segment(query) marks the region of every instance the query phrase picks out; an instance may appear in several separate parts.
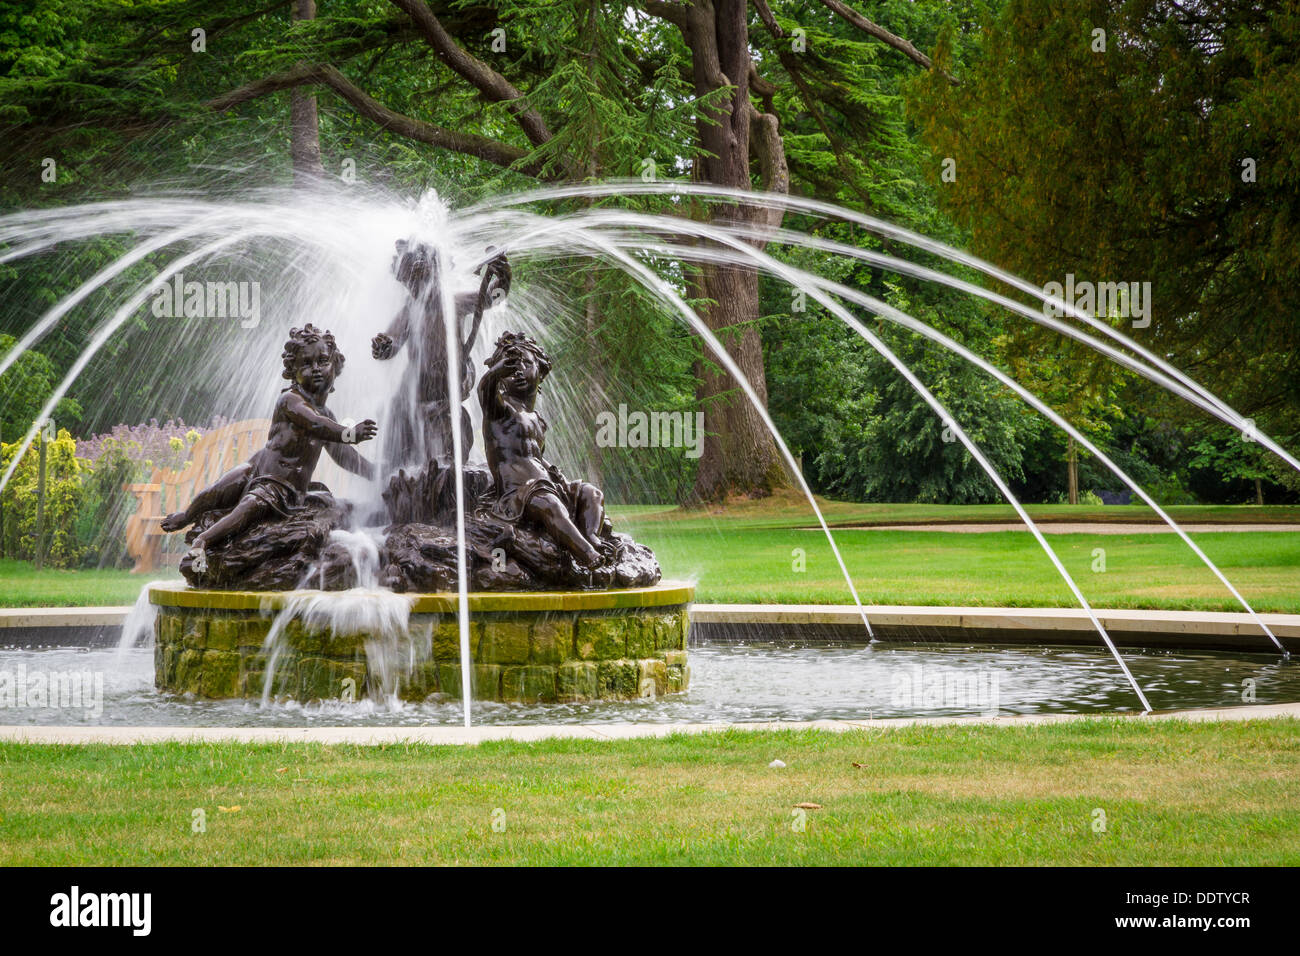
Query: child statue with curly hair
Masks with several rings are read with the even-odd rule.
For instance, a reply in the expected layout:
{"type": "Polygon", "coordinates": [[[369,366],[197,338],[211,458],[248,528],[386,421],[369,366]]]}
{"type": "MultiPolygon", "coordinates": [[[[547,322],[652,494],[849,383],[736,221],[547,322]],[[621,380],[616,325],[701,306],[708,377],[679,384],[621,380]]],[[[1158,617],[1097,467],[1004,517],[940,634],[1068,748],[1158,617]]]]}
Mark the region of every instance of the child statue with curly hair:
{"type": "Polygon", "coordinates": [[[345,470],[372,479],[375,467],[350,445],[375,437],[378,425],[370,418],[353,427],[341,425],[324,403],[345,361],[331,333],[309,325],[291,330],[282,354],[283,377],[291,381],[277,401],[264,448],[196,495],[185,510],[168,515],[162,522],[163,531],[177,531],[195,522],[203,513],[232,509],[194,538],[189,554],[194,572],[203,573],[207,568],[206,548],[223,541],[272,516],[288,517],[301,510],[322,448],[345,470]]]}
{"type": "Polygon", "coordinates": [[[551,359],[536,342],[522,333],[508,332],[501,336],[478,384],[488,465],[495,481],[496,500],[491,509],[493,517],[513,525],[524,519],[541,526],[555,542],[564,547],[583,568],[590,570],[615,557],[616,546],[604,537],[611,530],[604,511],[602,493],[594,485],[578,480],[571,481],[543,457],[548,423],[535,408],[541,383],[552,368],[551,359]]]}

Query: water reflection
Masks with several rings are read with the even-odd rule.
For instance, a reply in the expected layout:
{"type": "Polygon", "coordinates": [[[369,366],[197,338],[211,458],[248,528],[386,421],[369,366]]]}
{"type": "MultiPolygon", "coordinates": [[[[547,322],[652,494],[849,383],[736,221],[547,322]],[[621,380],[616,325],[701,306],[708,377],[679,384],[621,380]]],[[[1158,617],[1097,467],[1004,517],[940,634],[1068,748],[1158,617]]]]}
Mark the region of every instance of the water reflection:
{"type": "MultiPolygon", "coordinates": [[[[1134,711],[1136,701],[1114,661],[1103,649],[891,644],[839,645],[765,642],[698,646],[691,650],[692,685],[686,694],[652,700],[539,705],[475,703],[475,724],[652,722],[657,723],[779,721],[883,717],[1134,711]]],[[[434,699],[391,707],[379,702],[282,703],[261,708],[257,701],[206,701],[161,694],[153,689],[153,650],[61,649],[42,650],[0,649],[0,723],[13,725],[296,726],[411,726],[461,723],[462,711],[455,701],[434,699]],[[50,707],[73,673],[91,674],[86,691],[102,686],[102,701],[50,707]]],[[[1273,656],[1207,652],[1129,651],[1125,656],[1156,710],[1300,701],[1300,667],[1273,656]]]]}

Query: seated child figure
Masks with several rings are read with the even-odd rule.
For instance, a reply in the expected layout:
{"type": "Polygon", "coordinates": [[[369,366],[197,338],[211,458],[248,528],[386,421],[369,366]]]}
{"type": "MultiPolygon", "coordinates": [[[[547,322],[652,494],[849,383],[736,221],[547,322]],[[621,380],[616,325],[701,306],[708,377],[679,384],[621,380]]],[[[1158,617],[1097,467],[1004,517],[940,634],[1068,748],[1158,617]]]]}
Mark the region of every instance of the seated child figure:
{"type": "Polygon", "coordinates": [[[512,525],[525,518],[545,528],[553,539],[571,553],[582,568],[594,569],[614,553],[614,544],[601,538],[609,529],[600,490],[587,482],[567,480],[559,470],[542,457],[548,424],[535,407],[541,383],[552,367],[551,360],[537,343],[522,333],[508,332],[501,336],[478,387],[483,414],[483,433],[489,467],[494,479],[497,498],[490,513],[512,525]]]}
{"type": "Polygon", "coordinates": [[[283,377],[293,382],[279,396],[271,421],[266,444],[245,463],[234,468],[196,496],[185,510],[168,515],[161,524],[164,531],[182,530],[208,511],[234,509],[194,538],[189,556],[194,570],[200,574],[207,569],[206,549],[274,515],[288,517],[301,509],[323,447],[342,468],[367,478],[373,477],[374,466],[349,445],[374,438],[378,425],[368,419],[351,428],[340,424],[324,403],[345,360],[332,335],[307,324],[301,329],[292,329],[282,352],[283,377]]]}

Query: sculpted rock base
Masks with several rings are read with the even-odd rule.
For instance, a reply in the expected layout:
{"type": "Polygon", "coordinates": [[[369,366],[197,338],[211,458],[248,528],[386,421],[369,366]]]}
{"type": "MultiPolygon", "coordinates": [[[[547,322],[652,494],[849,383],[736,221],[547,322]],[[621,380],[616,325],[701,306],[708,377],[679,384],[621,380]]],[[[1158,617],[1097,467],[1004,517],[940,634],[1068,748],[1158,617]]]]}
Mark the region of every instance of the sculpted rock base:
{"type": "MultiPolygon", "coordinates": [[[[349,525],[351,506],[318,487],[309,493],[304,509],[290,517],[261,522],[241,535],[212,546],[206,550],[207,569],[196,573],[190,554],[182,558],[179,571],[189,584],[197,588],[255,590],[291,590],[303,587],[342,589],[356,586],[350,560],[335,554],[332,560],[321,561],[327,553],[330,531],[349,525]],[[308,583],[309,574],[316,579],[308,583]]],[[[228,510],[206,512],[186,534],[186,543],[192,543],[197,535],[223,517],[228,510]]]]}
{"type": "MultiPolygon", "coordinates": [[[[613,531],[602,537],[604,560],[596,569],[581,568],[569,553],[527,523],[510,524],[487,514],[483,506],[491,478],[483,471],[467,467],[464,477],[469,512],[465,518],[469,588],[474,591],[512,591],[649,587],[661,581],[661,569],[651,549],[613,531]]],[[[329,543],[332,530],[349,528],[352,508],[319,485],[309,495],[305,509],[291,517],[265,521],[207,550],[207,570],[197,573],[188,554],[181,562],[180,572],[193,587],[220,590],[344,590],[358,584],[352,559],[343,546],[329,543]]],[[[385,529],[386,539],[379,556],[380,585],[398,592],[444,592],[457,590],[454,473],[432,466],[408,477],[403,471],[393,478],[384,496],[393,518],[401,520],[385,529]]],[[[215,511],[204,514],[187,535],[187,543],[227,512],[215,511]]]]}
{"type": "MultiPolygon", "coordinates": [[[[613,557],[593,571],[579,567],[568,554],[548,540],[523,528],[512,528],[489,517],[475,516],[466,518],[466,539],[470,591],[627,588],[654,585],[662,579],[659,565],[650,549],[617,532],[606,537],[613,557]]],[[[391,528],[384,551],[387,561],[381,584],[396,591],[432,592],[457,590],[456,529],[412,524],[391,528]]]]}

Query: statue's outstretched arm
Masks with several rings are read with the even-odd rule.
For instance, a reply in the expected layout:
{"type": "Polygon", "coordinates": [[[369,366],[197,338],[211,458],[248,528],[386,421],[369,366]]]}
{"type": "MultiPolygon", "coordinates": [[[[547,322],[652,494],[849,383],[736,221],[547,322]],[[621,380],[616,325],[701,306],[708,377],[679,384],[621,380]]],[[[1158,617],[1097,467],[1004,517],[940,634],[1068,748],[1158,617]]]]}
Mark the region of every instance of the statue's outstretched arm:
{"type": "Polygon", "coordinates": [[[462,344],[462,350],[468,352],[473,349],[485,309],[495,306],[508,294],[511,282],[511,272],[509,263],[504,253],[499,253],[480,268],[482,278],[478,291],[471,293],[460,293],[455,298],[457,325],[463,334],[467,320],[470,328],[462,344]]]}
{"type": "Polygon", "coordinates": [[[391,358],[406,343],[410,333],[410,323],[409,306],[402,308],[390,324],[387,330],[375,336],[372,340],[372,356],[379,361],[391,358]]]}
{"type": "Polygon", "coordinates": [[[309,406],[307,402],[293,392],[288,392],[282,400],[279,409],[299,430],[314,439],[327,442],[341,442],[351,444],[372,439],[378,430],[376,424],[372,419],[367,419],[355,426],[347,427],[336,421],[328,415],[318,412],[309,406]]]}
{"type": "Polygon", "coordinates": [[[324,446],[331,457],[339,466],[348,471],[370,480],[375,477],[375,466],[352,446],[331,441],[324,446]]]}
{"type": "Polygon", "coordinates": [[[511,357],[507,355],[502,357],[488,368],[480,378],[477,386],[480,405],[486,415],[495,417],[497,410],[497,386],[502,376],[510,370],[511,357]]]}

